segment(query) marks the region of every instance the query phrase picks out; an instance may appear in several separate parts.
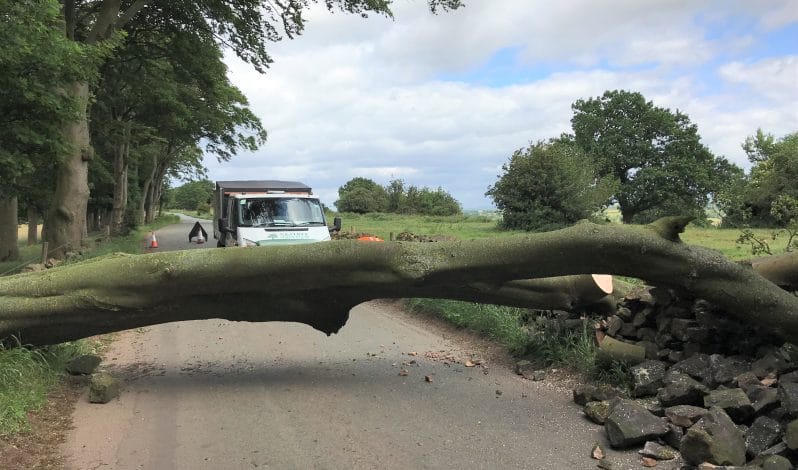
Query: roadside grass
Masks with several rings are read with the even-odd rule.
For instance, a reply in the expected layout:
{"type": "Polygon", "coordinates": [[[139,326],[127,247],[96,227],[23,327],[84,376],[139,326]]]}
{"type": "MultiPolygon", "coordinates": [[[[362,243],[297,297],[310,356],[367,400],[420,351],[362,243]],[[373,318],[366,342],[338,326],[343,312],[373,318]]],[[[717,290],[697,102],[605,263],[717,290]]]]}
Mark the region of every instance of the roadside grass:
{"type": "Polygon", "coordinates": [[[18,242],[19,254],[19,259],[11,261],[6,261],[0,262],[0,276],[17,273],[23,267],[28,264],[39,262],[41,257],[41,245],[35,245],[29,246],[24,242],[18,242]]]}
{"type": "Polygon", "coordinates": [[[408,308],[442,318],[456,326],[472,330],[498,342],[508,348],[510,352],[516,355],[522,355],[528,350],[530,338],[523,326],[523,318],[529,314],[529,310],[525,309],[442,299],[408,299],[404,302],[408,308]]]}
{"type": "MultiPolygon", "coordinates": [[[[179,216],[172,214],[166,214],[161,217],[157,218],[154,223],[139,227],[128,235],[120,237],[106,238],[103,233],[90,233],[87,239],[92,241],[92,246],[81,255],[76,257],[68,262],[72,263],[117,252],[121,252],[134,254],[142,252],[144,246],[142,241],[150,231],[179,222],[179,216]]],[[[27,247],[26,240],[21,237],[18,242],[20,253],[19,260],[0,262],[0,276],[19,273],[26,265],[40,262],[42,249],[40,244],[27,247]]],[[[24,231],[20,229],[20,234],[24,231]]]]}
{"type": "MultiPolygon", "coordinates": [[[[41,408],[46,401],[48,394],[64,374],[65,367],[72,358],[91,352],[95,352],[108,344],[106,339],[98,340],[82,340],[44,347],[34,348],[18,344],[0,345],[0,436],[9,436],[29,429],[28,414],[41,408]]],[[[69,263],[117,252],[141,253],[143,246],[142,240],[148,232],[179,221],[179,217],[172,215],[158,218],[154,224],[141,227],[127,236],[97,241],[93,248],[69,263]]],[[[41,246],[21,247],[21,260],[0,264],[0,274],[16,266],[16,272],[23,266],[32,262],[39,262],[41,246]]]]}
{"type": "Polygon", "coordinates": [[[0,436],[9,436],[29,429],[28,412],[39,410],[46,401],[47,395],[54,385],[58,383],[68,362],[79,355],[89,353],[93,348],[88,340],[81,340],[40,348],[28,348],[20,346],[8,347],[0,346],[0,436]]]}
{"type": "Polygon", "coordinates": [[[139,227],[127,235],[120,237],[114,237],[107,239],[101,237],[95,239],[95,244],[92,249],[88,251],[83,255],[75,258],[73,262],[94,258],[105,255],[118,252],[134,254],[142,253],[145,246],[145,240],[150,232],[171,224],[179,223],[180,220],[178,216],[173,214],[165,214],[159,217],[151,224],[139,227]]]}
{"type": "Polygon", "coordinates": [[[541,368],[553,367],[567,370],[592,380],[596,380],[628,390],[632,380],[629,368],[620,362],[608,363],[599,360],[591,319],[585,319],[574,328],[566,328],[550,312],[449,300],[431,299],[405,299],[405,306],[413,311],[441,318],[456,326],[476,332],[505,346],[512,355],[529,360],[541,368]]]}
{"type": "Polygon", "coordinates": [[[182,214],[187,216],[192,217],[209,220],[212,220],[212,212],[208,211],[201,211],[199,210],[195,211],[183,209],[175,208],[170,209],[166,209],[166,213],[177,214],[182,214]]]}
{"type": "MultiPolygon", "coordinates": [[[[459,327],[466,328],[503,344],[513,355],[527,359],[544,367],[562,368],[589,378],[628,389],[631,382],[629,367],[620,362],[606,363],[599,360],[591,322],[585,322],[581,329],[564,330],[546,313],[516,308],[437,299],[406,299],[408,308],[441,318],[459,327]]],[[[387,240],[390,232],[408,231],[422,235],[447,235],[462,239],[512,235],[524,232],[500,231],[495,220],[479,216],[440,218],[386,214],[343,214],[344,229],[371,233],[387,240]]],[[[736,244],[742,230],[691,226],[681,236],[685,243],[715,249],[733,261],[752,258],[750,246],[736,244]]],[[[772,240],[772,229],[755,229],[754,234],[767,239],[774,253],[783,251],[787,240],[781,239],[772,240]]],[[[622,280],[633,285],[643,285],[643,280],[621,277],[622,280]]],[[[619,220],[619,214],[610,214],[619,220]]]]}

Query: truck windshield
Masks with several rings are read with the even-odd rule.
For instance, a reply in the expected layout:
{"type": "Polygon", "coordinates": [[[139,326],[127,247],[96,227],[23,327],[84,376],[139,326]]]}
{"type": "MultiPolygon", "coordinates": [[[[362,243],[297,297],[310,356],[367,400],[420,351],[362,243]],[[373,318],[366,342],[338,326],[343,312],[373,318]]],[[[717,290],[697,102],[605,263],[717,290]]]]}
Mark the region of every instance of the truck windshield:
{"type": "Polygon", "coordinates": [[[298,198],[255,198],[251,199],[240,199],[238,215],[239,219],[239,226],[256,227],[325,225],[322,208],[318,199],[298,198]]]}

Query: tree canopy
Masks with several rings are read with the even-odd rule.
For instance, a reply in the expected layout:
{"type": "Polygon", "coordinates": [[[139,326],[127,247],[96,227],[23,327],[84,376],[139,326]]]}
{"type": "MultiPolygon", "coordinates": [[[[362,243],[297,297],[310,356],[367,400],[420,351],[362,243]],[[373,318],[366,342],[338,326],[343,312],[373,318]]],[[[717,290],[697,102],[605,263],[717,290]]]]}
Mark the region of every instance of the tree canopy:
{"type": "Polygon", "coordinates": [[[61,126],[78,116],[78,107],[71,97],[63,93],[60,87],[65,82],[81,78],[89,79],[85,71],[86,66],[101,55],[101,51],[74,44],[63,36],[63,22],[59,15],[58,1],[0,0],[0,117],[0,228],[0,260],[17,258],[17,198],[21,197],[26,204],[42,202],[41,189],[52,185],[56,166],[60,154],[68,150],[69,143],[62,137],[61,126]]]}
{"type": "Polygon", "coordinates": [[[442,216],[459,214],[463,211],[458,201],[441,187],[434,189],[426,187],[408,186],[402,179],[393,179],[388,185],[384,187],[370,179],[362,177],[355,177],[339,188],[339,199],[335,203],[338,210],[342,212],[367,213],[372,212],[380,212],[442,216]]]}
{"type": "Polygon", "coordinates": [[[571,121],[576,142],[595,162],[600,177],[612,177],[618,186],[613,198],[619,205],[624,222],[648,222],[664,215],[687,214],[702,218],[711,193],[718,191],[724,185],[717,169],[730,165],[722,158],[717,158],[701,143],[697,128],[685,114],[656,106],[637,92],[614,90],[595,98],[577,100],[572,106],[574,115],[571,121]]]}
{"type": "Polygon", "coordinates": [[[486,193],[503,213],[501,224],[504,228],[539,231],[552,230],[570,225],[581,219],[588,219],[605,206],[614,188],[609,179],[599,179],[594,164],[582,150],[568,137],[534,143],[515,151],[507,163],[502,166],[503,173],[498,180],[486,193]]]}
{"type": "MultiPolygon", "coordinates": [[[[165,175],[185,169],[192,171],[200,167],[202,149],[224,160],[235,154],[236,149],[255,148],[262,134],[259,121],[250,113],[243,95],[226,81],[221,50],[228,50],[263,73],[272,61],[266,49],[269,43],[303,33],[307,9],[320,4],[332,13],[337,11],[366,17],[370,14],[391,16],[390,0],[307,0],[286,2],[191,0],[52,0],[12,2],[4,0],[7,16],[34,30],[38,23],[24,19],[27,7],[44,5],[57,21],[48,23],[39,32],[53,37],[52,57],[62,64],[75,65],[81,73],[75,76],[53,74],[51,80],[40,81],[43,90],[56,91],[75,105],[70,118],[52,126],[65,145],[57,151],[51,205],[46,215],[46,237],[56,257],[79,245],[96,214],[87,214],[91,189],[113,187],[113,196],[94,194],[91,200],[92,207],[113,203],[113,224],[118,226],[128,203],[138,201],[140,210],[150,218],[163,191],[165,175]],[[99,51],[109,62],[72,60],[61,49],[75,50],[88,57],[87,51],[99,51]],[[95,150],[102,152],[101,158],[113,162],[113,171],[89,177],[89,171],[96,169],[95,150]],[[103,130],[89,120],[89,113],[104,113],[115,120],[103,130]],[[135,181],[137,186],[126,193],[123,181],[135,181]],[[98,84],[89,79],[102,72],[106,79],[98,84]],[[105,101],[95,109],[90,109],[95,96],[105,101]],[[162,71],[163,83],[150,86],[162,71]],[[112,141],[108,146],[97,139],[103,135],[112,141]],[[128,99],[138,93],[139,101],[128,99]],[[110,72],[117,76],[108,80],[110,72]],[[121,90],[124,96],[114,94],[121,90]]],[[[428,0],[432,13],[460,8],[460,0],[428,0]]],[[[26,75],[11,74],[5,77],[24,85],[26,75]]],[[[38,41],[45,47],[49,41],[38,41]]]]}
{"type": "Polygon", "coordinates": [[[385,212],[388,206],[388,195],[385,189],[373,180],[362,177],[355,177],[347,182],[338,189],[339,199],[334,203],[337,209],[342,212],[364,213],[375,212],[385,212]]]}
{"type": "Polygon", "coordinates": [[[753,166],[747,174],[741,170],[735,173],[728,188],[720,193],[716,202],[723,215],[723,226],[728,227],[784,227],[798,224],[798,213],[793,217],[791,208],[798,205],[798,138],[798,132],[791,133],[779,139],[759,129],[756,134],[748,137],[741,145],[753,166]],[[792,219],[797,219],[795,223],[790,224],[792,219]]]}
{"type": "Polygon", "coordinates": [[[197,181],[191,181],[170,190],[170,198],[172,201],[172,206],[176,208],[188,210],[196,210],[203,205],[208,205],[208,202],[212,197],[215,186],[214,183],[208,180],[201,180],[197,181]]]}

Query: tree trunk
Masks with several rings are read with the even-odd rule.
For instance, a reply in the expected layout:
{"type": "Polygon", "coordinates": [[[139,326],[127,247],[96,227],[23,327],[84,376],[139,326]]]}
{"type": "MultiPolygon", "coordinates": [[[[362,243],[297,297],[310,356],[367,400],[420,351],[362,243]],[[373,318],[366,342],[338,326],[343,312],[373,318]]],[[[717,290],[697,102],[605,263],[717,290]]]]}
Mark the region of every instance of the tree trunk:
{"type": "Polygon", "coordinates": [[[18,238],[18,201],[16,196],[8,198],[0,198],[0,261],[12,261],[19,259],[18,238]]]}
{"type": "Polygon", "coordinates": [[[27,207],[27,218],[28,222],[27,241],[27,245],[30,246],[38,244],[38,217],[39,213],[37,208],[32,204],[29,203],[27,207]]]}
{"type": "Polygon", "coordinates": [[[787,290],[798,291],[798,252],[790,252],[782,254],[754,259],[750,261],[751,267],[758,273],[775,284],[787,290]]]}
{"type": "Polygon", "coordinates": [[[534,308],[540,297],[533,292],[526,297],[515,290],[512,295],[502,295],[502,289],[515,280],[600,272],[640,278],[652,285],[675,288],[712,302],[738,319],[798,342],[798,298],[767,280],[749,268],[730,261],[716,251],[682,244],[666,227],[678,230],[684,223],[662,223],[647,227],[605,226],[583,223],[563,230],[504,238],[422,244],[402,242],[372,243],[344,240],[304,245],[168,252],[145,255],[114,255],[36,273],[0,278],[0,339],[18,335],[24,343],[47,344],[136,327],[182,320],[221,318],[242,321],[291,321],[305,323],[328,334],[338,331],[347,321],[349,309],[369,299],[419,297],[446,298],[534,308]]]}
{"type": "Polygon", "coordinates": [[[152,168],[148,176],[145,178],[142,189],[138,212],[140,217],[139,223],[141,224],[146,223],[147,197],[148,199],[154,180],[157,168],[157,157],[153,154],[152,161],[152,168]]]}
{"type": "MultiPolygon", "coordinates": [[[[155,178],[151,186],[151,194],[148,200],[146,223],[152,223],[155,219],[157,210],[160,206],[160,202],[162,194],[163,181],[166,175],[160,175],[155,178]]],[[[162,173],[166,173],[164,169],[162,173]]]]}
{"type": "Polygon", "coordinates": [[[128,197],[128,178],[129,158],[130,136],[130,123],[125,123],[122,127],[122,135],[116,149],[114,156],[113,167],[114,185],[112,219],[111,232],[116,235],[122,233],[124,226],[124,219],[127,207],[128,197]]]}
{"type": "Polygon", "coordinates": [[[622,206],[624,205],[619,205],[619,208],[621,212],[622,222],[624,224],[632,224],[634,215],[636,215],[627,207],[622,206]]]}
{"type": "Polygon", "coordinates": [[[73,148],[61,161],[57,169],[55,191],[52,206],[46,217],[48,228],[45,239],[49,242],[52,257],[62,258],[66,252],[79,247],[85,230],[87,204],[89,196],[88,177],[88,163],[92,156],[92,150],[90,146],[87,113],[87,106],[89,94],[88,82],[76,82],[65,87],[65,91],[78,101],[78,120],[66,125],[63,130],[64,138],[73,148]]]}

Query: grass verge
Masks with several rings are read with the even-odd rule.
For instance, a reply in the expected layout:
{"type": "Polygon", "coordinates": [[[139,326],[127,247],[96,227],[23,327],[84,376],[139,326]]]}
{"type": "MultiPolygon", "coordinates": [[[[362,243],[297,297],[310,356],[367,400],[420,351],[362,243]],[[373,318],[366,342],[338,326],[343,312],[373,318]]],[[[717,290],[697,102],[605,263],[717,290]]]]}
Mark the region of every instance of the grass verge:
{"type": "Polygon", "coordinates": [[[13,347],[7,348],[0,346],[0,436],[6,437],[27,430],[29,426],[28,413],[40,409],[46,401],[47,395],[63,375],[67,363],[73,358],[91,351],[93,347],[87,339],[40,348],[13,347]]]}
{"type": "MultiPolygon", "coordinates": [[[[96,351],[105,343],[88,339],[39,348],[29,348],[18,345],[11,347],[0,346],[0,436],[7,437],[29,429],[29,413],[40,409],[45,404],[48,394],[64,374],[65,367],[70,360],[80,355],[96,351]]],[[[75,259],[77,261],[96,257],[115,252],[142,253],[142,240],[149,231],[168,225],[179,222],[179,217],[175,215],[168,215],[158,219],[152,224],[140,227],[126,236],[109,239],[99,239],[91,249],[75,259]]],[[[40,246],[24,247],[30,251],[33,259],[40,250],[40,246]]],[[[22,263],[17,261],[12,263],[18,265],[22,263]]]]}
{"type": "MultiPolygon", "coordinates": [[[[140,227],[125,236],[107,239],[100,233],[89,234],[88,240],[92,240],[92,246],[84,251],[82,255],[73,258],[70,262],[74,262],[97,257],[116,252],[121,252],[134,254],[142,252],[142,239],[152,230],[156,230],[164,226],[179,223],[179,216],[172,214],[167,214],[156,219],[154,223],[140,227]]],[[[40,262],[41,254],[41,245],[28,246],[23,240],[19,245],[20,253],[19,260],[0,262],[0,276],[19,273],[26,265],[40,262]]]]}
{"type": "Polygon", "coordinates": [[[524,358],[543,367],[556,367],[581,375],[586,378],[611,384],[628,390],[632,378],[628,367],[621,363],[605,363],[599,359],[591,320],[576,321],[571,325],[549,312],[449,300],[431,299],[406,299],[406,306],[413,310],[439,317],[459,327],[474,331],[503,345],[515,356],[524,358]]]}
{"type": "Polygon", "coordinates": [[[171,224],[179,223],[180,220],[178,216],[173,214],[166,214],[156,219],[152,224],[139,227],[127,235],[108,239],[100,238],[95,239],[95,245],[81,256],[74,258],[75,261],[78,261],[102,256],[107,254],[120,252],[134,254],[142,253],[143,249],[143,245],[142,240],[145,239],[149,232],[171,224]]]}

